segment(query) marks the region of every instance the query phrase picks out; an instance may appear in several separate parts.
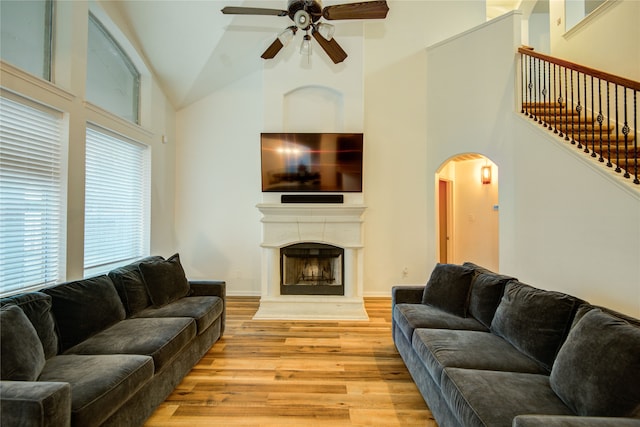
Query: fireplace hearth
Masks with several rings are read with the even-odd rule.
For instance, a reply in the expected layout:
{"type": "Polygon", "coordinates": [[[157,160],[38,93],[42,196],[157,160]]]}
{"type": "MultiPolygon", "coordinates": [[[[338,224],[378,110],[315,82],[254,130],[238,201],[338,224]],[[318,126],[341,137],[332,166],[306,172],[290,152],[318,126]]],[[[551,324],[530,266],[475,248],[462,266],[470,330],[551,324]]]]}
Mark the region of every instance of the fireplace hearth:
{"type": "Polygon", "coordinates": [[[344,249],[332,245],[317,243],[298,243],[280,248],[280,291],[281,295],[344,295],[344,278],[343,269],[344,249]]]}

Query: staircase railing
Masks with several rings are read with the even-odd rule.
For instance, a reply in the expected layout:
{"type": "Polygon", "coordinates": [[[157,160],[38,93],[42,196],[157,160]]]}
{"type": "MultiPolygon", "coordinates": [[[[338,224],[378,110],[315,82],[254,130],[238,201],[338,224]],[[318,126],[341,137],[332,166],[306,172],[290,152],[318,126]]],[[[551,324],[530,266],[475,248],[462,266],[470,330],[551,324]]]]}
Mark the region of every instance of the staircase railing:
{"type": "Polygon", "coordinates": [[[640,184],[640,151],[638,147],[638,93],[640,89],[640,83],[587,67],[535,52],[531,48],[522,47],[517,50],[521,55],[522,105],[521,112],[585,152],[630,180],[635,184],[640,184]]]}

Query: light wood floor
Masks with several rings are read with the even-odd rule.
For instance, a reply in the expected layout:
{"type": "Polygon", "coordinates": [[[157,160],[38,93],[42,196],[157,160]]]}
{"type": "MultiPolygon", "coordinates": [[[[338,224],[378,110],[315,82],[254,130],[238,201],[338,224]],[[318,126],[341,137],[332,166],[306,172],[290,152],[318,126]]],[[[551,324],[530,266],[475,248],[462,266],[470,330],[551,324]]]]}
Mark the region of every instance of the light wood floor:
{"type": "Polygon", "coordinates": [[[228,297],[227,324],[224,335],[185,378],[177,388],[146,422],[146,427],[189,426],[412,426],[438,427],[395,348],[391,337],[390,298],[376,298],[364,299],[370,321],[259,321],[251,319],[258,307],[258,298],[228,297]]]}

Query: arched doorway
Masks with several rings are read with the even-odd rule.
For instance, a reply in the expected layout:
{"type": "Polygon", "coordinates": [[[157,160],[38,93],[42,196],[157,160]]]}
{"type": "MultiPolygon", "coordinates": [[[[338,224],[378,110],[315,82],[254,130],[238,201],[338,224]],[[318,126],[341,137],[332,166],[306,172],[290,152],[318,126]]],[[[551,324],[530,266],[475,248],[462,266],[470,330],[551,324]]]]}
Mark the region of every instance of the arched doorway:
{"type": "Polygon", "coordinates": [[[449,159],[441,165],[436,175],[436,205],[438,262],[460,264],[466,261],[470,261],[499,272],[499,243],[498,166],[488,158],[478,153],[465,153],[449,159]]]}

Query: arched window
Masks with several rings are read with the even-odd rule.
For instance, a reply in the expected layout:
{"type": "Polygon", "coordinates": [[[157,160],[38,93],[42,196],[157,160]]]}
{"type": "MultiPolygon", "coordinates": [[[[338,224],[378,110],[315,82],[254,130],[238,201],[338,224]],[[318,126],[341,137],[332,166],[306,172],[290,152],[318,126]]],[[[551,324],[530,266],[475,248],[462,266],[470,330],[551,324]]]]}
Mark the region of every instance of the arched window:
{"type": "Polygon", "coordinates": [[[140,78],[140,74],[129,57],[93,14],[89,14],[86,90],[86,97],[88,101],[114,114],[134,123],[139,123],[140,78]]]}

